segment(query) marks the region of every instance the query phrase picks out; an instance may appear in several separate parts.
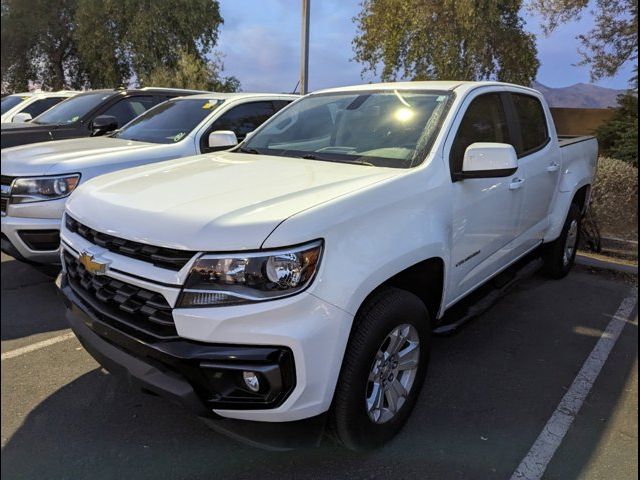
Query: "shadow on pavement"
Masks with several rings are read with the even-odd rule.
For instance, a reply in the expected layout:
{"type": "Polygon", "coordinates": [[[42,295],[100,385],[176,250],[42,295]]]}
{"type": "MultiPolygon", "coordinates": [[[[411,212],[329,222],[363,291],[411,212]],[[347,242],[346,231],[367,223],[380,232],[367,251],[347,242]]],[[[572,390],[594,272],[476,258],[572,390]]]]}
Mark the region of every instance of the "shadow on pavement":
{"type": "Polygon", "coordinates": [[[9,340],[24,337],[35,334],[69,328],[64,316],[64,309],[62,301],[57,296],[53,277],[39,271],[27,264],[3,256],[1,268],[1,340],[9,340]]]}

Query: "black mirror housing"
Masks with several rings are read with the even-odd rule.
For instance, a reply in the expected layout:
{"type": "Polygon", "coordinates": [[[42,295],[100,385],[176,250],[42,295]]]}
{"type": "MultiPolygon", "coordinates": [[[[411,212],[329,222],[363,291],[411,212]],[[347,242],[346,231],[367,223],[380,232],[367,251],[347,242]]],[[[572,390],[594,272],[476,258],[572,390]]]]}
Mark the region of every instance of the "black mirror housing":
{"type": "Polygon", "coordinates": [[[94,136],[101,135],[116,130],[118,127],[118,122],[116,118],[112,116],[108,115],[102,115],[95,117],[91,125],[91,127],[94,136]]]}

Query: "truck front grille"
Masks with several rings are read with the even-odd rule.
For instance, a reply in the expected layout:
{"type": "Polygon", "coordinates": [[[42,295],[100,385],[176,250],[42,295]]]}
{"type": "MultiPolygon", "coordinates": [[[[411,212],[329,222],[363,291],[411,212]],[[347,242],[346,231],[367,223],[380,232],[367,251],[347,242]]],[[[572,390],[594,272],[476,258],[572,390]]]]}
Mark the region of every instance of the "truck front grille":
{"type": "Polygon", "coordinates": [[[76,233],[88,241],[116,253],[150,263],[158,267],[169,269],[176,271],[180,270],[197,252],[173,249],[149,245],[117,237],[97,231],[86,226],[76,220],[69,215],[65,213],[65,226],[70,231],[76,233]]]}
{"type": "Polygon", "coordinates": [[[13,181],[15,177],[1,175],[0,180],[0,185],[10,186],[13,181]]]}
{"type": "Polygon", "coordinates": [[[6,215],[9,202],[10,198],[10,193],[11,187],[14,177],[2,175],[0,182],[1,189],[0,200],[0,210],[2,215],[6,215]]]}
{"type": "Polygon", "coordinates": [[[132,285],[104,275],[92,275],[68,250],[63,250],[63,256],[69,284],[73,290],[92,310],[102,320],[121,330],[128,330],[135,334],[143,333],[156,339],[165,340],[174,339],[178,337],[174,324],[171,307],[161,294],[132,285]]]}

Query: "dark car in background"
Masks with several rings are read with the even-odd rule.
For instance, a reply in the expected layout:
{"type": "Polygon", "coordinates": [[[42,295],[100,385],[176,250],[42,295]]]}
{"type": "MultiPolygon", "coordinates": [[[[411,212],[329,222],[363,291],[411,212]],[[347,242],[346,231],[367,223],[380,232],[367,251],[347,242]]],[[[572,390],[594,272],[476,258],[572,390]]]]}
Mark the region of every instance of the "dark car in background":
{"type": "Polygon", "coordinates": [[[73,138],[102,135],[119,128],[154,106],[171,98],[204,92],[193,90],[147,87],[138,89],[95,90],[80,94],[58,104],[27,123],[3,124],[1,132],[1,148],[5,148],[32,143],[73,138]]]}

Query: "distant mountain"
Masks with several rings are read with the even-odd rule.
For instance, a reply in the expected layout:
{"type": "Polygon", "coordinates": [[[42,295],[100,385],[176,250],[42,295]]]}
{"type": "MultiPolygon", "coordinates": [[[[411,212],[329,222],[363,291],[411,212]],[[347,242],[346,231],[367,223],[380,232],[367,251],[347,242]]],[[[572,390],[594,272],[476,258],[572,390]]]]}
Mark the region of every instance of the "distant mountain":
{"type": "Polygon", "coordinates": [[[596,86],[591,84],[579,83],[567,87],[557,88],[548,87],[538,82],[534,82],[533,87],[542,93],[551,107],[580,108],[602,108],[615,107],[617,103],[617,96],[625,91],[596,86]]]}

